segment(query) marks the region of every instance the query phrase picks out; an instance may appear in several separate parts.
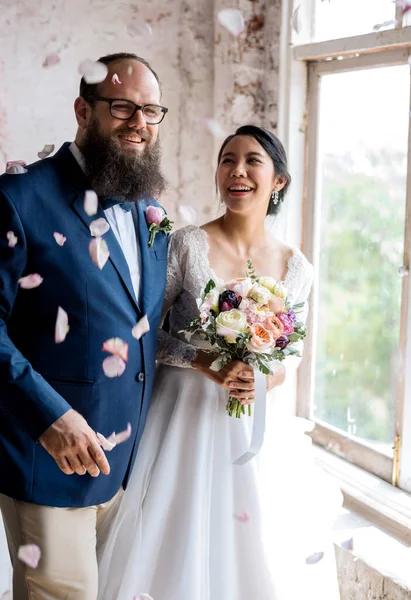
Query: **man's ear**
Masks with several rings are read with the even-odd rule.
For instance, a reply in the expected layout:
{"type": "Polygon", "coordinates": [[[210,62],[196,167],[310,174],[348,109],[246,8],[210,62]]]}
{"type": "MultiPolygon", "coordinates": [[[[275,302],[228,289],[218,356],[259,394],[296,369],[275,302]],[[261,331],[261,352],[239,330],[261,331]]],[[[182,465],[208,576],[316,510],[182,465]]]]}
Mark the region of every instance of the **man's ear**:
{"type": "Polygon", "coordinates": [[[76,118],[79,128],[84,130],[87,128],[91,115],[91,108],[89,103],[82,97],[78,97],[74,103],[74,109],[76,118]]]}

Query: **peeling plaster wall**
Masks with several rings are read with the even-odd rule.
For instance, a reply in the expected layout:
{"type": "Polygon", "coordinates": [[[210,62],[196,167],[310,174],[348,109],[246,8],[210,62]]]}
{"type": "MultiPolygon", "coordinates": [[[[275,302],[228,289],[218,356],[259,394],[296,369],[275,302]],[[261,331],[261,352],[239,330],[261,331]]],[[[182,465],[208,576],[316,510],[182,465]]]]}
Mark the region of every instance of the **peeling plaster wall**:
{"type": "Polygon", "coordinates": [[[159,74],[163,85],[163,103],[171,109],[161,127],[164,168],[171,187],[162,200],[179,226],[184,223],[176,207],[188,204],[197,210],[197,224],[213,218],[218,210],[214,184],[215,156],[222,139],[213,137],[205,126],[205,119],[216,119],[221,125],[224,133],[231,133],[238,125],[252,122],[276,129],[278,108],[278,55],[281,0],[241,0],[226,2],[219,0],[152,0],[151,4],[146,2],[110,0],[0,0],[0,73],[2,84],[0,88],[0,165],[7,160],[25,159],[29,163],[37,159],[37,152],[47,143],[54,143],[58,147],[63,141],[73,139],[76,127],[72,105],[78,91],[79,75],[76,68],[81,60],[119,51],[135,52],[148,59],[159,74]],[[236,39],[218,23],[217,13],[224,8],[237,8],[243,11],[246,22],[246,33],[236,39]],[[59,54],[62,63],[48,68],[41,67],[45,56],[55,52],[59,54]],[[139,35],[135,28],[145,21],[152,25],[153,36],[139,35]]]}

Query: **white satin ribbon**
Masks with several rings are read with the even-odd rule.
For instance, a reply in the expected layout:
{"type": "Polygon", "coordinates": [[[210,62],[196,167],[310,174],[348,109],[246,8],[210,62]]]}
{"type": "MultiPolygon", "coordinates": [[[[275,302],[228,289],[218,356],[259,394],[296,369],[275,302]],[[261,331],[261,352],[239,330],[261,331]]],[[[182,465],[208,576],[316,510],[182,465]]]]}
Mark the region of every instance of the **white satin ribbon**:
{"type": "Polygon", "coordinates": [[[262,446],[264,441],[266,414],[266,376],[256,368],[254,368],[255,392],[255,401],[253,405],[254,411],[254,419],[251,440],[249,450],[239,457],[233,464],[238,465],[243,465],[248,462],[258,454],[262,446]]]}

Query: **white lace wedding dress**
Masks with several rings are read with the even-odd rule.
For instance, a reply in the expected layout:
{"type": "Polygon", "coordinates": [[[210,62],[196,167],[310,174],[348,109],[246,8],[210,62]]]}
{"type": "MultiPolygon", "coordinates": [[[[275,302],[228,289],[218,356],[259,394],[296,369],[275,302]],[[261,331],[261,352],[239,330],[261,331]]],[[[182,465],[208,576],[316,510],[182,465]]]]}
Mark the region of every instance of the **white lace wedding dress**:
{"type": "MultiPolygon", "coordinates": [[[[158,356],[159,364],[149,415],[130,482],[123,499],[113,530],[100,558],[100,600],[132,600],[139,593],[146,593],[156,600],[335,600],[339,598],[332,547],[328,535],[340,501],[340,496],[314,465],[305,421],[287,416],[286,399],[276,390],[269,393],[265,442],[259,455],[243,466],[233,465],[233,461],[248,449],[252,424],[251,417],[229,418],[225,411],[228,392],[189,367],[198,347],[187,343],[180,332],[197,313],[196,299],[208,281],[217,276],[209,267],[207,234],[198,227],[190,226],[173,233],[170,244],[169,265],[164,314],[171,308],[171,334],[160,330],[158,356]],[[306,565],[307,556],[324,552],[323,558],[315,564],[306,565]]],[[[306,300],[311,287],[312,268],[300,251],[295,250],[289,261],[285,285],[294,304],[306,300]]],[[[288,369],[298,360],[290,357],[288,369]]]]}

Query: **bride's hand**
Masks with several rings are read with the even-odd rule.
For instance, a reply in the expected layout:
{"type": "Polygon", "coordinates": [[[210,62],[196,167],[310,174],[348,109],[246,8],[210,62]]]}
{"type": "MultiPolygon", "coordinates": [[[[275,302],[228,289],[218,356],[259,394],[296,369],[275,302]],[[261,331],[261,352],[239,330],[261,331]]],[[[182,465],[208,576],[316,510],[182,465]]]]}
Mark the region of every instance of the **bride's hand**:
{"type": "Polygon", "coordinates": [[[243,404],[249,404],[253,402],[255,397],[254,380],[254,373],[252,367],[240,361],[232,361],[223,367],[221,370],[217,371],[210,369],[210,366],[216,357],[212,355],[199,351],[197,357],[192,364],[193,368],[201,372],[215,383],[230,390],[230,396],[237,398],[243,404]]]}
{"type": "Polygon", "coordinates": [[[279,364],[275,366],[274,375],[267,375],[267,392],[268,392],[275,387],[282,385],[284,383],[286,376],[286,370],[284,364],[279,364]]]}

